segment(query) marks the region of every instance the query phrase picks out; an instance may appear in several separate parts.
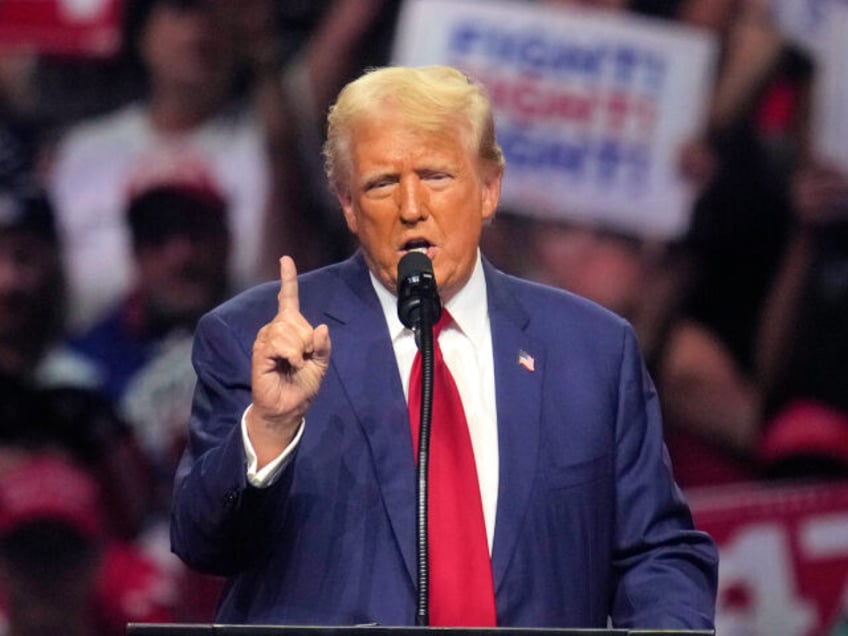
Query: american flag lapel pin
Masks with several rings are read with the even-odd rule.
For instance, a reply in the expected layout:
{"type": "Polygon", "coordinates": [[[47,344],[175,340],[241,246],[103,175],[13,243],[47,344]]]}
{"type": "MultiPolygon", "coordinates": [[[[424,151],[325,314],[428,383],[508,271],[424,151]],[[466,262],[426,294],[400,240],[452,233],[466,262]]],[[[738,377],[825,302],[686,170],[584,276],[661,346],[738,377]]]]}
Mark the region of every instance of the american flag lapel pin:
{"type": "Polygon", "coordinates": [[[535,368],[535,362],[534,357],[529,354],[523,350],[519,350],[518,357],[518,364],[530,372],[534,372],[535,368]]]}

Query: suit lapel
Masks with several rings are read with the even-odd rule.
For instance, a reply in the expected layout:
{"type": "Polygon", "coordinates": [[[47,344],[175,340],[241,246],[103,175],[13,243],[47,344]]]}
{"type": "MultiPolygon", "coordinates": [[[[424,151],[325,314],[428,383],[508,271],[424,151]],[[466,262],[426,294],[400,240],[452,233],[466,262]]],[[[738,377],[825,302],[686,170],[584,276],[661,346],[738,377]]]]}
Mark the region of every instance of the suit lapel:
{"type": "Polygon", "coordinates": [[[497,409],[499,452],[499,488],[492,561],[494,584],[496,593],[502,583],[522,528],[536,473],[539,447],[541,391],[544,368],[544,348],[525,332],[530,317],[509,291],[507,279],[484,261],[493,345],[497,409]]]}
{"type": "Polygon", "coordinates": [[[332,319],[343,324],[333,330],[332,364],[368,442],[384,504],[398,545],[412,581],[416,581],[415,528],[415,501],[416,493],[414,459],[406,403],[394,353],[382,309],[370,281],[364,260],[360,254],[349,261],[350,265],[339,269],[346,288],[339,294],[333,294],[326,313],[332,319]]]}
{"type": "MultiPolygon", "coordinates": [[[[384,504],[398,545],[412,582],[417,580],[415,545],[415,471],[407,408],[393,350],[380,304],[372,287],[364,261],[359,254],[338,270],[344,285],[340,293],[332,293],[325,314],[334,321],[332,365],[369,444],[384,504]]],[[[505,277],[484,260],[494,355],[499,447],[499,493],[492,561],[495,592],[503,581],[523,524],[535,477],[539,447],[541,390],[544,367],[544,351],[541,344],[524,332],[530,317],[510,293],[505,277]],[[521,351],[532,357],[533,372],[518,361],[521,351]]]]}

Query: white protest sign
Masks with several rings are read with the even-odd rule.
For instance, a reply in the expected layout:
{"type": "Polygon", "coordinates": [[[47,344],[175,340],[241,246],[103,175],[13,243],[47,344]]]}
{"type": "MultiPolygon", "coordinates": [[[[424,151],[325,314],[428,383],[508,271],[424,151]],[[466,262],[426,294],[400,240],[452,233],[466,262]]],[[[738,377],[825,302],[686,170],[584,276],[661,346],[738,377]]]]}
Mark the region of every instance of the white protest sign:
{"type": "Polygon", "coordinates": [[[414,66],[445,64],[461,69],[487,87],[495,108],[498,139],[508,160],[500,207],[528,215],[584,221],[657,238],[679,237],[688,227],[693,194],[678,172],[680,145],[700,132],[711,91],[716,45],[710,34],[671,23],[624,14],[573,11],[558,7],[502,0],[408,0],[399,18],[393,63],[414,66]]]}
{"type": "Polygon", "coordinates": [[[848,174],[848,37],[848,4],[832,6],[820,41],[819,54],[815,85],[813,124],[814,149],[817,155],[834,163],[848,174]]]}

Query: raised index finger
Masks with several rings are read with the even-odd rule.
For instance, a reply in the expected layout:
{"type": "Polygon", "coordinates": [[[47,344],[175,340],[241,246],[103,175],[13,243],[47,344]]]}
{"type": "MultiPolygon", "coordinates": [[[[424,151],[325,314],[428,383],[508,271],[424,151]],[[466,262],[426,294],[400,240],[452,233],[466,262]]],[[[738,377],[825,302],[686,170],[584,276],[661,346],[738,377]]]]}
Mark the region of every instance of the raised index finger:
{"type": "Polygon", "coordinates": [[[297,274],[296,266],[293,260],[290,256],[283,256],[280,260],[280,279],[281,283],[278,295],[278,314],[282,313],[286,310],[292,310],[299,313],[299,304],[297,274]]]}

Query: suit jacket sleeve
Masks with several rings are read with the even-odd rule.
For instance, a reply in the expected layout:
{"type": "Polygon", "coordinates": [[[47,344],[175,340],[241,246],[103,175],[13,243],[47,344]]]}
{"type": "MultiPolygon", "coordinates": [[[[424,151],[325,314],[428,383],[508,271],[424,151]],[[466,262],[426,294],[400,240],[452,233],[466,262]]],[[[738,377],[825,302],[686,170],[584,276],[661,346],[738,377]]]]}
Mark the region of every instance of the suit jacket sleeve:
{"type": "Polygon", "coordinates": [[[714,544],[707,535],[695,530],[689,510],[672,477],[670,463],[663,441],[661,416],[656,391],[644,366],[633,332],[628,329],[625,334],[622,352],[616,426],[616,542],[613,555],[613,577],[612,618],[616,627],[713,628],[717,578],[717,555],[714,544]]]}
{"type": "Polygon", "coordinates": [[[171,537],[172,550],[194,569],[218,575],[230,575],[245,569],[264,557],[260,546],[269,545],[264,536],[281,520],[274,518],[282,514],[281,506],[263,505],[264,501],[285,499],[285,490],[290,487],[294,456],[274,485],[264,489],[252,488],[246,477],[246,459],[240,427],[241,416],[251,401],[250,380],[251,352],[246,343],[252,343],[245,333],[240,335],[216,312],[201,319],[196,332],[192,359],[198,378],[193,401],[187,450],[177,473],[172,510],[171,537]]]}

